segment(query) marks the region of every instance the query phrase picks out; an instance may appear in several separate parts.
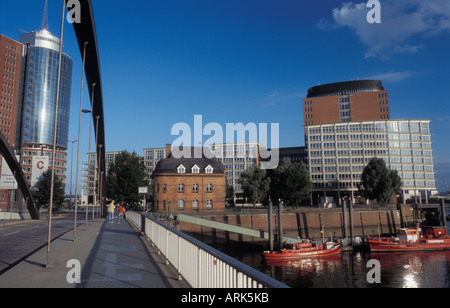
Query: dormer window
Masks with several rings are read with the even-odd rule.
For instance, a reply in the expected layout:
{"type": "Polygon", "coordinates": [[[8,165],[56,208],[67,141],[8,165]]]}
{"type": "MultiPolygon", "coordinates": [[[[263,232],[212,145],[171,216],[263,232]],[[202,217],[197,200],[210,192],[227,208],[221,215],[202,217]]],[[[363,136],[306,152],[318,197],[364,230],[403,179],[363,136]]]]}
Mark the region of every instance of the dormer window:
{"type": "Polygon", "coordinates": [[[180,173],[185,173],[186,169],[182,164],[179,166],[178,165],[177,172],[180,173]]]}
{"type": "Polygon", "coordinates": [[[209,164],[205,169],[205,173],[207,173],[212,174],[214,169],[209,164]]]}
{"type": "Polygon", "coordinates": [[[200,173],[200,168],[196,165],[195,165],[191,168],[191,172],[194,173],[200,173]]]}

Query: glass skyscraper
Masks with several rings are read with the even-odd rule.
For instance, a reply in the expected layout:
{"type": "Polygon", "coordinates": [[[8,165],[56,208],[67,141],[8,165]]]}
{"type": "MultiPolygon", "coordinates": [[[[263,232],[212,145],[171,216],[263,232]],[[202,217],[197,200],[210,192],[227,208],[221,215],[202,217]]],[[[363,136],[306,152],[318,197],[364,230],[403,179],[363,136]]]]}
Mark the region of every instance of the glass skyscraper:
{"type": "MultiPolygon", "coordinates": [[[[21,109],[22,113],[21,144],[28,147],[38,147],[47,146],[52,147],[54,135],[53,136],[55,114],[56,92],[58,78],[59,44],[59,39],[51,34],[48,30],[44,29],[21,35],[20,42],[27,46],[24,67],[24,76],[25,74],[23,97],[21,109]]],[[[58,125],[56,145],[58,150],[66,150],[69,130],[70,102],[72,71],[72,60],[68,55],[62,54],[60,91],[58,111],[58,125]]]]}

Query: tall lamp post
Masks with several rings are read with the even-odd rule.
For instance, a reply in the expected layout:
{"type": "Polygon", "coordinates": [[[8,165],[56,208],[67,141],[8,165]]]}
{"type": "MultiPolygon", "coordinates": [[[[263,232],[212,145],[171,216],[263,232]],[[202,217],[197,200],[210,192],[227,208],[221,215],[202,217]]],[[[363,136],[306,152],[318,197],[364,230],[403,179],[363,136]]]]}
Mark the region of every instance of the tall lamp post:
{"type": "Polygon", "coordinates": [[[68,140],[67,141],[72,143],[71,148],[71,163],[70,180],[70,192],[69,196],[70,200],[70,206],[69,211],[73,204],[72,199],[72,184],[73,172],[72,174],[73,166],[73,143],[77,142],[77,140],[72,140],[74,141],[68,140]]]}
{"type": "MultiPolygon", "coordinates": [[[[90,125],[89,140],[88,158],[88,177],[89,179],[90,166],[89,157],[91,141],[91,135],[92,125],[92,121],[90,121],[90,125]]],[[[82,113],[86,113],[90,114],[92,110],[82,109],[82,113]]],[[[87,187],[87,194],[88,198],[87,203],[87,210],[89,207],[89,191],[87,187]]],[[[94,219],[94,207],[92,207],[92,219],[94,219]]],[[[87,212],[89,211],[86,211],[86,223],[87,221],[87,212]]]]}
{"type": "MultiPolygon", "coordinates": [[[[90,173],[90,165],[89,156],[91,149],[91,144],[92,124],[92,120],[90,120],[89,142],[88,151],[88,178],[91,178],[89,177],[90,173]]],[[[92,110],[95,91],[95,89],[96,83],[92,83],[91,105],[91,108],[92,110]]],[[[92,219],[94,219],[94,211],[95,213],[94,206],[94,200],[93,198],[92,211],[92,219]]],[[[82,108],[82,112],[92,114],[92,112],[91,110],[83,109],[82,108]]],[[[88,200],[87,204],[89,204],[89,192],[88,195],[88,200]]],[[[87,221],[87,215],[86,217],[86,223],[87,221]]]]}
{"type": "Polygon", "coordinates": [[[79,123],[78,140],[77,163],[76,183],[75,196],[75,201],[76,199],[75,208],[74,229],[74,241],[76,240],[77,228],[76,224],[77,222],[77,205],[78,191],[79,163],[79,159],[80,147],[81,141],[80,143],[81,133],[81,127],[82,109],[83,95],[84,75],[85,67],[86,47],[88,43],[89,42],[84,42],[83,61],[82,73],[81,88],[80,102],[79,123]]]}
{"type": "Polygon", "coordinates": [[[59,53],[56,94],[55,110],[53,135],[52,161],[51,183],[50,190],[50,197],[48,217],[48,227],[46,268],[50,267],[49,259],[49,255],[51,239],[52,210],[53,204],[54,181],[55,173],[55,164],[56,148],[57,134],[58,120],[59,100],[60,92],[61,70],[62,59],[63,39],[64,34],[65,10],[66,6],[64,1],[62,1],[61,28],[60,32],[59,53]]]}

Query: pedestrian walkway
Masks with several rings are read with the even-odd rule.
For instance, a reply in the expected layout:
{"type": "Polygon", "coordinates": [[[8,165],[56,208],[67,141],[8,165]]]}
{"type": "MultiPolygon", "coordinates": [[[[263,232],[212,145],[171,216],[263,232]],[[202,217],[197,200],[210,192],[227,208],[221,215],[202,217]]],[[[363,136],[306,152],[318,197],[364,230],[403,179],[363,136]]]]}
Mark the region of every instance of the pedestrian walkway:
{"type": "Polygon", "coordinates": [[[103,219],[94,220],[78,227],[75,241],[73,230],[67,233],[52,242],[49,254],[50,267],[46,268],[47,258],[47,247],[40,250],[15,266],[0,276],[0,288],[123,288],[185,288],[189,286],[183,281],[178,279],[178,274],[170,265],[166,265],[165,260],[127,220],[118,225],[117,217],[112,225],[103,219]],[[77,261],[80,266],[79,272],[82,280],[78,283],[70,283],[72,279],[77,278],[77,261]]]}

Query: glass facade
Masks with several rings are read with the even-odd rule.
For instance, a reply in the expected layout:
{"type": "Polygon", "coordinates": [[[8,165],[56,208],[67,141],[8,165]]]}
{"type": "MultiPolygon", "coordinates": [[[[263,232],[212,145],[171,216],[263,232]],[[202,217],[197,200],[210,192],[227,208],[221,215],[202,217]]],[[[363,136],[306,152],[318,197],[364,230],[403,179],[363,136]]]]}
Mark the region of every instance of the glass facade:
{"type": "MultiPolygon", "coordinates": [[[[58,72],[59,52],[52,49],[42,47],[30,46],[28,50],[26,69],[26,74],[24,90],[23,105],[22,143],[30,145],[53,145],[53,137],[57,82],[58,72]]],[[[70,102],[72,71],[72,59],[63,53],[62,59],[61,72],[60,95],[58,110],[58,121],[57,138],[56,142],[57,148],[67,149],[69,128],[70,102]]]]}
{"type": "Polygon", "coordinates": [[[431,137],[429,120],[389,120],[385,121],[375,121],[340,123],[325,125],[306,126],[306,135],[308,154],[309,168],[313,184],[313,191],[343,190],[357,191],[363,169],[373,157],[383,158],[390,169],[397,170],[403,181],[403,190],[421,190],[432,191],[436,190],[431,137]]]}

